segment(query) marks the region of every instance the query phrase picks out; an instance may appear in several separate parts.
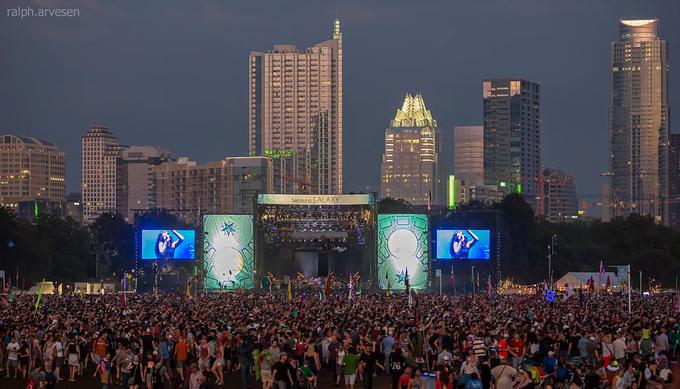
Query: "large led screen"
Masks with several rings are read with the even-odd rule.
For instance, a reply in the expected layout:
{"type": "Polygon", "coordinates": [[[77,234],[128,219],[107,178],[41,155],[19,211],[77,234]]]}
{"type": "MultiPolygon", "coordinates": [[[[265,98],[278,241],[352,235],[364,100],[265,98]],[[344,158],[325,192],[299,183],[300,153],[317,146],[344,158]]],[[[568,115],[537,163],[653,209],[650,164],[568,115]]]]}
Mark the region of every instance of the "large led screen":
{"type": "Polygon", "coordinates": [[[252,215],[206,215],[203,220],[205,233],[204,242],[204,263],[206,274],[205,287],[212,289],[227,289],[254,288],[254,246],[253,219],[252,215]]]}
{"type": "Polygon", "coordinates": [[[141,235],[141,256],[143,260],[191,260],[195,258],[195,230],[155,229],[143,229],[141,235]]]}
{"type": "Polygon", "coordinates": [[[454,229],[443,229],[436,231],[436,259],[443,259],[466,260],[486,260],[490,259],[490,230],[454,229]]]}
{"type": "Polygon", "coordinates": [[[389,283],[392,290],[405,290],[405,281],[407,273],[410,287],[414,289],[424,289],[428,287],[429,262],[430,258],[428,244],[429,238],[428,219],[427,215],[417,214],[384,214],[378,216],[378,275],[380,287],[386,289],[389,283]]]}

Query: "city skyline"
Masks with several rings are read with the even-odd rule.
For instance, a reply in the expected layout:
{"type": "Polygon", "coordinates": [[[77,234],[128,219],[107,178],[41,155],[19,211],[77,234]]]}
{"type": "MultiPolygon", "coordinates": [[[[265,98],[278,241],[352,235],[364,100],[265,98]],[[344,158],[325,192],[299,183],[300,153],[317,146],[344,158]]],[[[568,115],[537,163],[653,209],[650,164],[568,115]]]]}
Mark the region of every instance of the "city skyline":
{"type": "MultiPolygon", "coordinates": [[[[125,52],[122,38],[114,38],[98,49],[87,40],[73,34],[65,23],[58,28],[58,38],[42,44],[43,52],[20,49],[20,42],[31,42],[56,26],[54,21],[10,21],[0,29],[16,30],[20,23],[33,28],[9,45],[11,59],[0,60],[7,86],[0,98],[7,110],[0,113],[1,132],[50,139],[67,153],[67,192],[79,188],[78,138],[93,122],[108,126],[124,143],[157,145],[202,162],[247,154],[247,56],[249,51],[264,50],[277,43],[294,43],[304,47],[327,34],[329,21],[338,16],[342,20],[345,55],[345,192],[379,188],[380,148],[385,120],[393,115],[392,101],[408,91],[424,93],[443,133],[451,133],[454,126],[481,123],[480,82],[485,77],[522,77],[542,84],[542,161],[574,175],[580,193],[598,194],[603,181],[599,174],[607,169],[607,107],[609,88],[607,45],[616,39],[618,18],[660,18],[661,34],[671,40],[678,28],[673,21],[679,7],[665,4],[604,6],[592,5],[600,12],[589,14],[584,4],[544,6],[532,1],[513,9],[502,4],[447,6],[438,3],[420,10],[404,2],[398,11],[377,3],[360,11],[351,3],[345,7],[312,6],[324,16],[303,22],[294,32],[283,27],[288,24],[269,15],[282,7],[274,4],[267,12],[244,4],[235,5],[235,14],[245,17],[261,16],[268,22],[255,37],[233,39],[227,34],[238,27],[238,19],[228,26],[222,24],[230,7],[218,8],[201,33],[189,33],[190,38],[202,37],[213,43],[226,41],[230,55],[226,57],[213,51],[191,52],[186,38],[170,49],[165,45],[149,46],[154,38],[165,42],[160,35],[144,33],[138,23],[154,16],[142,11],[138,19],[107,13],[105,5],[71,22],[78,28],[103,19],[120,18],[142,35],[133,48],[146,47],[151,53],[128,57],[129,64],[114,70],[121,63],[105,51],[125,52]],[[478,38],[463,42],[455,37],[469,23],[459,16],[454,23],[423,27],[414,38],[381,21],[385,17],[413,12],[440,21],[447,19],[437,11],[458,11],[457,15],[478,13],[481,6],[493,18],[504,12],[516,13],[520,21],[530,22],[530,27],[520,24],[506,37],[474,29],[478,38]],[[417,38],[425,49],[458,45],[466,55],[456,59],[441,53],[423,61],[375,61],[417,38]],[[190,77],[184,78],[172,64],[154,70],[155,61],[148,54],[162,55],[167,60],[187,52],[196,54],[190,77]],[[34,63],[52,64],[52,73],[64,78],[61,82],[26,83],[27,71],[42,68],[34,63]],[[548,23],[543,19],[561,11],[579,19],[580,31],[570,31],[566,22],[548,23]],[[578,57],[569,67],[568,78],[551,71],[551,56],[556,60],[578,57]],[[542,44],[539,56],[528,49],[540,41],[527,35],[534,30],[544,31],[555,45],[542,44]],[[476,47],[485,45],[497,50],[498,59],[514,49],[517,58],[494,62],[476,47]],[[115,77],[134,67],[137,71],[123,77],[122,85],[140,84],[135,88],[123,90],[113,85],[115,77]],[[106,88],[96,88],[96,106],[86,100],[94,99],[86,85],[96,80],[106,88]],[[61,56],[49,51],[71,42],[77,47],[61,56]],[[574,158],[569,148],[583,147],[583,158],[574,158]],[[81,75],[72,72],[85,64],[96,65],[81,75]],[[153,86],[163,85],[163,80],[173,80],[172,87],[163,86],[161,96],[153,86]],[[432,69],[430,73],[404,72],[411,67],[432,69]],[[512,37],[530,40],[526,45],[510,41],[512,37]],[[580,102],[567,101],[578,90],[580,102]],[[100,54],[111,61],[93,62],[100,54]],[[584,79],[579,89],[568,85],[584,79]],[[88,57],[81,66],[75,63],[84,56],[88,57]],[[373,21],[379,28],[365,29],[373,21]],[[34,110],[42,115],[25,115],[34,110]],[[206,88],[207,78],[213,85],[206,88]],[[589,37],[582,43],[578,37],[589,37]]],[[[199,7],[195,12],[163,22],[159,31],[166,31],[180,20],[205,18],[207,9],[199,7]]],[[[674,88],[671,76],[670,97],[672,106],[674,88]]],[[[289,23],[299,17],[286,12],[289,23]]],[[[676,53],[671,49],[671,64],[676,53]]]]}

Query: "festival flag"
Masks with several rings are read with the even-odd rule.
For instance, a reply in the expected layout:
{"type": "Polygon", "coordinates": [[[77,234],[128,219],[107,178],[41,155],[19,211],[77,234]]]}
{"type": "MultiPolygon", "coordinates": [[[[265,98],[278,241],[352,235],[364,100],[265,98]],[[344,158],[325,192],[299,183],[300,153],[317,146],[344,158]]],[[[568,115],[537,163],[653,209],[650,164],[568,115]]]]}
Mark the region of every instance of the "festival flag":
{"type": "Polygon", "coordinates": [[[348,288],[348,303],[351,304],[352,298],[353,279],[351,275],[350,274],[348,288]]]}
{"type": "Polygon", "coordinates": [[[603,260],[601,260],[599,270],[598,289],[601,289],[603,285],[605,273],[605,269],[603,264],[603,260]]]}
{"type": "Polygon", "coordinates": [[[124,308],[125,308],[126,304],[126,294],[124,291],[121,295],[121,307],[124,308]]]}
{"type": "Polygon", "coordinates": [[[331,293],[331,289],[334,276],[334,272],[330,272],[327,277],[326,280],[325,286],[323,292],[325,299],[328,299],[331,293]]]}
{"type": "Polygon", "coordinates": [[[387,281],[387,289],[386,294],[387,292],[387,297],[391,296],[390,295],[391,287],[391,283],[388,274],[388,272],[386,272],[386,277],[385,277],[387,281]]]}
{"type": "Polygon", "coordinates": [[[406,295],[407,293],[410,297],[410,285],[408,272],[408,268],[406,268],[404,281],[405,289],[406,295]]]}
{"type": "Polygon", "coordinates": [[[37,312],[39,308],[42,296],[44,291],[45,279],[43,278],[39,292],[38,296],[35,303],[35,311],[37,314],[37,312]]]}
{"type": "Polygon", "coordinates": [[[413,291],[415,295],[415,322],[416,326],[419,326],[420,322],[419,303],[419,298],[418,294],[414,291],[413,291]]]}
{"type": "Polygon", "coordinates": [[[480,275],[478,271],[477,275],[477,279],[476,282],[478,290],[480,287],[480,275]]]}
{"type": "Polygon", "coordinates": [[[454,274],[453,265],[451,266],[450,279],[450,286],[452,290],[455,289],[455,279],[454,274]]]}
{"type": "Polygon", "coordinates": [[[287,297],[288,301],[292,301],[293,297],[292,292],[292,280],[289,280],[287,293],[287,297]]]}
{"type": "Polygon", "coordinates": [[[304,311],[303,313],[304,304],[305,294],[303,293],[300,298],[300,301],[298,311],[299,313],[297,318],[300,320],[302,318],[304,311]]]}
{"type": "Polygon", "coordinates": [[[274,280],[274,277],[272,273],[268,271],[266,279],[267,277],[269,291],[271,294],[272,289],[272,285],[274,280]]]}
{"type": "Polygon", "coordinates": [[[191,296],[190,283],[188,282],[187,281],[185,293],[186,297],[189,297],[190,299],[191,296]]]}
{"type": "Polygon", "coordinates": [[[610,286],[611,288],[611,283],[610,276],[611,275],[607,274],[606,281],[606,290],[609,290],[610,286]]]}
{"type": "Polygon", "coordinates": [[[491,277],[490,273],[489,273],[487,281],[487,292],[489,297],[491,297],[493,290],[492,286],[491,277]]]}
{"type": "Polygon", "coordinates": [[[595,287],[594,283],[594,279],[592,275],[591,276],[588,281],[588,288],[591,292],[594,291],[595,287]]]}
{"type": "Polygon", "coordinates": [[[4,297],[0,297],[0,303],[2,303],[5,307],[9,307],[10,304],[8,300],[4,297]]]}

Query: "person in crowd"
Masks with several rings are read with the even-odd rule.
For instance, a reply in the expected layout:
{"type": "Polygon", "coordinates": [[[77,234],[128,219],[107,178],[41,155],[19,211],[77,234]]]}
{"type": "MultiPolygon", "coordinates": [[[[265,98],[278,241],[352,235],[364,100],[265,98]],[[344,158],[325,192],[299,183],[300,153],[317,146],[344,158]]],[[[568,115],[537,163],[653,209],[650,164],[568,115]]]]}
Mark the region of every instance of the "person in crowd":
{"type": "MultiPolygon", "coordinates": [[[[408,379],[410,388],[425,384],[425,370],[434,370],[436,384],[448,388],[481,385],[482,389],[523,388],[552,385],[564,388],[656,388],[676,381],[671,362],[678,358],[679,326],[672,295],[654,294],[642,299],[633,295],[634,314],[628,315],[627,295],[583,293],[581,298],[558,299],[549,305],[542,296],[510,295],[476,296],[418,293],[419,304],[409,306],[407,295],[364,292],[347,305],[347,293],[332,293],[323,300],[306,298],[302,310],[299,299],[288,300],[285,292],[235,291],[231,293],[207,293],[200,296],[129,294],[124,308],[117,295],[44,295],[40,309],[36,314],[34,297],[18,294],[11,304],[0,305],[0,327],[5,383],[13,382],[10,387],[24,387],[39,365],[44,377],[44,388],[57,383],[60,367],[69,366],[64,378],[86,387],[94,372],[102,385],[102,374],[110,386],[113,378],[124,388],[149,389],[178,387],[196,389],[207,385],[271,389],[331,383],[354,385],[372,388],[387,381],[397,389],[408,379]],[[362,384],[356,385],[359,371],[362,384]]],[[[315,291],[300,285],[296,294],[315,291]]]]}

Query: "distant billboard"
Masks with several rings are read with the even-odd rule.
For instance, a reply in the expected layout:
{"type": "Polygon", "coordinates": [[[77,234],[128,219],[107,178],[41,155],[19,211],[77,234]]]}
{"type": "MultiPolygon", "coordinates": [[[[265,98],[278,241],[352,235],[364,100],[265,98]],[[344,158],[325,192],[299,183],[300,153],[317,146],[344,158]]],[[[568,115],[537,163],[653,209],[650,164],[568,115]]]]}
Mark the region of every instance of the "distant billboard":
{"type": "Polygon", "coordinates": [[[405,290],[405,280],[408,273],[409,286],[414,289],[424,289],[428,287],[429,264],[430,260],[429,249],[429,227],[427,214],[379,214],[378,219],[378,253],[377,257],[378,265],[378,275],[380,287],[386,289],[389,285],[392,290],[405,290]]]}
{"type": "Polygon", "coordinates": [[[258,194],[258,204],[283,205],[373,205],[375,201],[374,195],[370,194],[329,195],[298,195],[276,194],[258,194]]]}
{"type": "Polygon", "coordinates": [[[205,287],[211,289],[227,289],[254,288],[254,248],[253,215],[206,215],[203,220],[205,236],[204,241],[204,265],[206,273],[205,287]]]}

